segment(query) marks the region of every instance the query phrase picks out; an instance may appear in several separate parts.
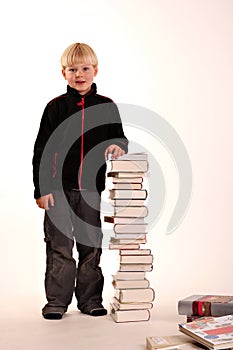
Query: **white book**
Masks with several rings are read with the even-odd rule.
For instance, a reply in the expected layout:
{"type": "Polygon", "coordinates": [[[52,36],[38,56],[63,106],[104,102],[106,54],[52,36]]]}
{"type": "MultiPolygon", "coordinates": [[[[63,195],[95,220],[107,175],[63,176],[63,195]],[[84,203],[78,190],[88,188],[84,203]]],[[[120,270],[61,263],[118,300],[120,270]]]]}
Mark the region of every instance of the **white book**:
{"type": "Polygon", "coordinates": [[[145,233],[115,233],[115,234],[114,238],[119,239],[144,239],[145,237],[145,233]]]}
{"type": "Polygon", "coordinates": [[[135,224],[145,224],[145,221],[144,217],[122,217],[108,216],[104,216],[104,221],[109,223],[120,224],[128,225],[135,224]]]}
{"type": "Polygon", "coordinates": [[[117,310],[122,310],[146,309],[152,309],[153,307],[153,303],[151,302],[143,302],[139,303],[135,302],[124,303],[120,303],[118,299],[114,297],[113,296],[112,303],[117,310]]]}
{"type": "Polygon", "coordinates": [[[127,243],[124,242],[119,244],[117,243],[110,243],[109,246],[109,250],[134,250],[134,249],[136,250],[140,248],[140,245],[136,243],[129,243],[131,244],[127,243]]]}
{"type": "Polygon", "coordinates": [[[148,321],[150,318],[150,311],[148,310],[127,310],[123,311],[117,310],[115,309],[114,305],[111,304],[111,310],[110,314],[114,321],[118,323],[131,322],[137,322],[148,321]]]}
{"type": "Polygon", "coordinates": [[[119,172],[121,171],[115,172],[107,171],[107,177],[121,178],[125,178],[142,177],[149,177],[149,173],[148,172],[144,173],[146,172],[134,172],[136,173],[132,172],[128,171],[129,172],[119,172]]]}
{"type": "Polygon", "coordinates": [[[147,206],[137,207],[131,207],[127,206],[129,207],[114,207],[114,216],[119,217],[146,217],[148,214],[148,210],[147,206]]]}
{"type": "Polygon", "coordinates": [[[122,271],[145,271],[149,272],[153,270],[153,265],[151,264],[120,264],[119,270],[122,271]]]}
{"type": "Polygon", "coordinates": [[[109,190],[109,198],[112,199],[126,199],[130,200],[135,199],[141,199],[145,200],[146,199],[148,194],[146,189],[136,190],[126,190],[121,189],[117,190],[109,190]]]}
{"type": "Polygon", "coordinates": [[[119,259],[121,264],[152,264],[153,262],[153,255],[151,254],[149,255],[120,255],[120,259],[119,259]]]}
{"type": "Polygon", "coordinates": [[[135,224],[131,223],[133,224],[115,224],[113,227],[114,232],[117,233],[126,233],[130,234],[131,233],[138,233],[143,234],[147,233],[147,224],[135,224]]]}
{"type": "Polygon", "coordinates": [[[131,239],[119,238],[111,237],[110,239],[110,243],[120,244],[124,245],[131,244],[143,244],[147,243],[147,240],[145,236],[145,238],[131,239]]]}
{"type": "Polygon", "coordinates": [[[151,253],[151,249],[133,249],[131,250],[120,250],[119,253],[121,255],[150,255],[151,253]]]}
{"type": "Polygon", "coordinates": [[[138,280],[145,279],[146,275],[146,272],[142,271],[131,272],[117,271],[116,274],[112,275],[114,281],[115,280],[138,280]]]}
{"type": "Polygon", "coordinates": [[[115,289],[127,289],[144,288],[149,288],[150,284],[148,279],[144,278],[146,279],[140,280],[114,280],[113,279],[112,284],[115,289]]]}
{"type": "Polygon", "coordinates": [[[116,184],[142,184],[143,182],[143,177],[108,177],[108,180],[113,183],[116,184]]]}
{"type": "Polygon", "coordinates": [[[142,302],[151,302],[154,300],[155,296],[155,294],[153,288],[144,288],[140,289],[123,289],[115,290],[115,292],[114,297],[118,299],[121,303],[128,303],[137,302],[135,303],[142,302]]]}
{"type": "Polygon", "coordinates": [[[121,206],[125,207],[130,206],[144,206],[145,204],[145,200],[143,199],[114,199],[109,201],[112,206],[121,206]]]}
{"type": "Polygon", "coordinates": [[[142,188],[142,184],[140,183],[114,183],[108,187],[109,189],[114,190],[122,189],[123,190],[141,190],[142,188]]]}
{"type": "Polygon", "coordinates": [[[107,172],[128,172],[141,173],[141,172],[145,173],[147,172],[149,168],[149,164],[147,160],[110,160],[108,161],[107,162],[107,172]]]}

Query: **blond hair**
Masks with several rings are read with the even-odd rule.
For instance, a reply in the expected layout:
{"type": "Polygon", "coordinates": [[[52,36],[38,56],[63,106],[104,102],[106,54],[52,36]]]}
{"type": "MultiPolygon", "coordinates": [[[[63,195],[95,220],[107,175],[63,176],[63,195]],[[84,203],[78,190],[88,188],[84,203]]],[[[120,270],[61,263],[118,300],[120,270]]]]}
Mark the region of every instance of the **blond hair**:
{"type": "Polygon", "coordinates": [[[95,68],[97,68],[98,64],[98,60],[96,55],[92,48],[88,45],[83,43],[75,43],[66,48],[61,57],[60,62],[63,69],[64,69],[71,66],[75,64],[89,64],[93,66],[95,68]]]}

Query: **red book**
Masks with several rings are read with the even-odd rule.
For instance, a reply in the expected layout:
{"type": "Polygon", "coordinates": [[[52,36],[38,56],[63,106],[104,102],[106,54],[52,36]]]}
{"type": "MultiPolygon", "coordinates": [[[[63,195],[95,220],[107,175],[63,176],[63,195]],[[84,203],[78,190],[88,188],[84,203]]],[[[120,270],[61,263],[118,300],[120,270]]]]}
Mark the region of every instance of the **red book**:
{"type": "Polygon", "coordinates": [[[188,297],[178,301],[178,312],[180,315],[195,316],[222,316],[227,315],[233,313],[233,296],[223,295],[192,295],[188,297]]]}

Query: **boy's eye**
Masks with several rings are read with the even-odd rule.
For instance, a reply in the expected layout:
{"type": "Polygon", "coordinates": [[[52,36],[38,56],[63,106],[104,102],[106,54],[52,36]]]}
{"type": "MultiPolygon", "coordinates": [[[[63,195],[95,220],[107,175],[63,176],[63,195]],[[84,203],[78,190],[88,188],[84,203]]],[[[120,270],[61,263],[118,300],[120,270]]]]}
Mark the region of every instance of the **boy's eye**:
{"type": "Polygon", "coordinates": [[[69,72],[70,71],[75,73],[77,70],[78,69],[73,68],[69,68],[69,72]]]}
{"type": "Polygon", "coordinates": [[[89,69],[89,67],[84,67],[83,69],[84,71],[88,71],[89,69]]]}

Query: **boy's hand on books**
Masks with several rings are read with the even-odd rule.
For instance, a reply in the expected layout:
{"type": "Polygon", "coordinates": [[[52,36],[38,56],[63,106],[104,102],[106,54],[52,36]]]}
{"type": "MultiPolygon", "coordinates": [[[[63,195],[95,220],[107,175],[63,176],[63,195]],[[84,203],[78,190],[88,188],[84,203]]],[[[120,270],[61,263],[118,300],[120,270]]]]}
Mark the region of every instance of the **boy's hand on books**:
{"type": "Polygon", "coordinates": [[[43,196],[36,200],[36,202],[39,208],[47,210],[51,209],[50,208],[50,206],[54,207],[54,199],[52,193],[49,194],[44,196],[43,196]]]}
{"type": "Polygon", "coordinates": [[[112,159],[116,159],[125,154],[125,151],[118,146],[114,144],[111,145],[106,149],[105,154],[105,159],[107,159],[108,154],[111,153],[112,155],[112,159]]]}

